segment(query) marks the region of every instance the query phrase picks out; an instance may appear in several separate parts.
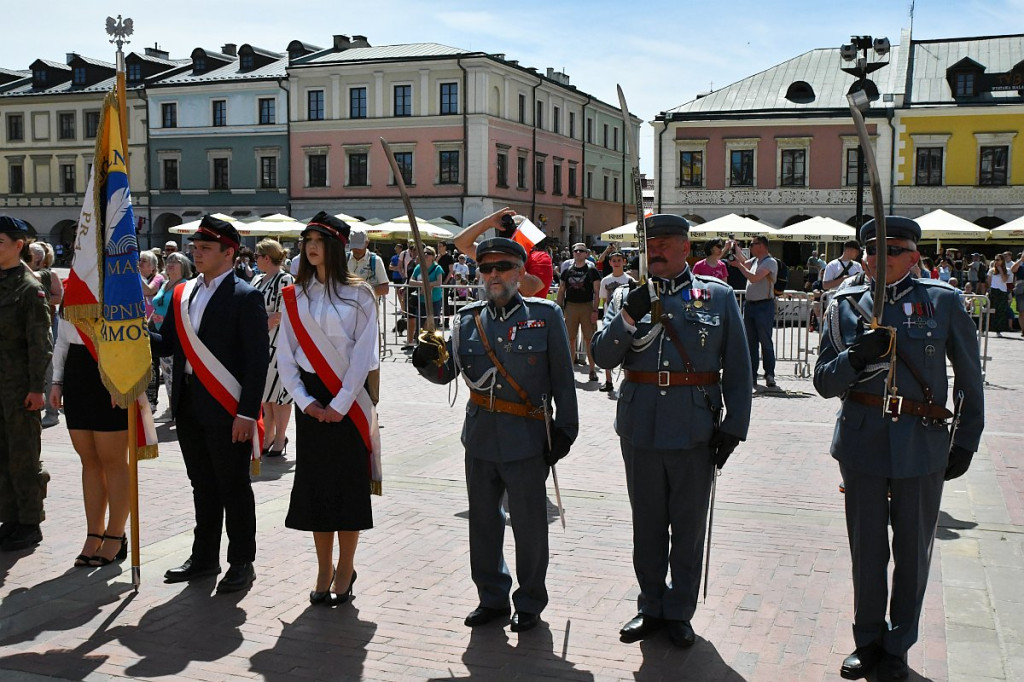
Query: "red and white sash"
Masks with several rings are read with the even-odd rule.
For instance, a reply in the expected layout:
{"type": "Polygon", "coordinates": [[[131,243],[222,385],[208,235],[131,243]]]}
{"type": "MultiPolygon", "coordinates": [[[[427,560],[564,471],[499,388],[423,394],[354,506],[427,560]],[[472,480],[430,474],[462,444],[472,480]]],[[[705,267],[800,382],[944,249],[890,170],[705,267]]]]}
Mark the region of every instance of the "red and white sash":
{"type": "MultiPolygon", "coordinates": [[[[307,298],[294,284],[281,289],[282,297],[285,305],[284,312],[288,324],[293,331],[300,347],[318,375],[332,395],[337,395],[343,387],[342,377],[348,370],[350,360],[338,351],[310,313],[307,298]]],[[[369,454],[368,466],[371,480],[371,493],[381,495],[382,489],[381,439],[375,408],[365,386],[361,386],[347,415],[355,425],[363,440],[369,454]]]]}
{"type": "MultiPolygon", "coordinates": [[[[145,392],[137,397],[136,422],[136,433],[137,459],[141,460],[148,459],[155,459],[158,455],[158,438],[150,404],[145,392]]],[[[76,326],[72,325],[94,361],[98,361],[97,350],[88,335],[82,333],[76,326]]],[[[62,320],[61,324],[67,323],[62,320]]]]}
{"type": "MultiPolygon", "coordinates": [[[[238,405],[241,395],[241,384],[199,338],[189,315],[189,301],[198,283],[196,278],[177,286],[173,291],[172,304],[176,313],[175,317],[177,337],[185,356],[193,371],[195,377],[218,403],[233,417],[238,417],[238,405]]],[[[261,457],[264,433],[262,409],[253,425],[252,450],[252,461],[259,461],[261,457]]]]}

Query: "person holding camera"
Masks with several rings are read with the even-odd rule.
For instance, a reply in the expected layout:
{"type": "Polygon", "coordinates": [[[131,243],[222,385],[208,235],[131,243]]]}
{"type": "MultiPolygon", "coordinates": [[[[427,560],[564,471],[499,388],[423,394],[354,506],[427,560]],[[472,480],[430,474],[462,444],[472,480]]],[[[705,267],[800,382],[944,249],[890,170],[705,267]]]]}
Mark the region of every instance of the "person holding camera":
{"type": "Polygon", "coordinates": [[[515,609],[510,630],[520,632],[535,628],[548,601],[545,579],[549,560],[546,479],[552,466],[569,452],[579,430],[578,408],[566,330],[559,308],[545,299],[522,297],[518,290],[525,273],[526,250],[511,239],[495,238],[482,241],[476,250],[485,300],[461,307],[454,315],[446,362],[440,363],[438,346],[421,341],[413,354],[413,364],[428,381],[445,385],[462,374],[471,389],[462,436],[466,456],[471,574],[478,591],[479,605],[464,621],[471,628],[508,617],[512,579],[502,555],[506,517],[501,500],[506,491],[516,546],[516,570],[519,586],[511,596],[515,609]]]}
{"type": "Polygon", "coordinates": [[[756,384],[759,354],[763,363],[766,388],[776,388],[775,373],[776,359],[773,341],[773,336],[775,321],[775,302],[774,283],[778,276],[778,261],[769,254],[768,238],[762,234],[752,239],[750,245],[751,258],[744,260],[737,246],[733,246],[736,259],[730,262],[730,266],[739,270],[747,280],[743,315],[753,380],[756,384]]]}
{"type": "Polygon", "coordinates": [[[825,398],[840,397],[842,401],[830,454],[838,461],[845,488],[844,501],[854,580],[854,652],[844,660],[840,673],[844,679],[861,679],[878,667],[878,680],[902,680],[908,676],[906,652],[916,642],[944,482],[965,474],[979,445],[984,423],[983,383],[976,330],[956,291],[942,281],[913,278],[910,267],[919,260],[920,225],[908,218],[889,216],[886,220],[887,240],[877,244],[874,219],[861,226],[860,237],[866,248],[866,275],[837,290],[827,311],[814,376],[815,389],[825,398]],[[879,328],[872,328],[873,280],[879,258],[886,258],[886,298],[879,328]],[[953,367],[956,417],[946,407],[948,394],[947,357],[953,367]],[[890,528],[893,571],[889,590],[890,528]],[[895,371],[893,383],[887,383],[888,372],[895,371]],[[899,387],[896,395],[888,394],[889,387],[899,387]],[[895,329],[895,358],[891,349],[895,329]]]}
{"type": "Polygon", "coordinates": [[[605,326],[594,337],[593,353],[601,368],[623,365],[624,381],[620,388],[615,429],[620,438],[633,524],[633,563],[640,590],[637,615],[620,629],[621,642],[637,642],[664,628],[675,646],[690,647],[696,640],[690,621],[695,614],[702,574],[704,540],[713,477],[748,433],[752,398],[751,372],[742,320],[733,290],[716,278],[693,274],[686,262],[690,254],[689,223],[679,215],[659,214],[646,218],[649,285],[617,288],[605,312],[605,326]]]}

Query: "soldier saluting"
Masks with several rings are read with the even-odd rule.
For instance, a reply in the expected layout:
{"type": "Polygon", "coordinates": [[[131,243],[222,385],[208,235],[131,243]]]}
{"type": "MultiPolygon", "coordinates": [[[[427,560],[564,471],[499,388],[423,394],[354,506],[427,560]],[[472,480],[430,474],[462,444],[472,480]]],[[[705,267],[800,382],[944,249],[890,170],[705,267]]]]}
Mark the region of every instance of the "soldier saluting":
{"type": "Polygon", "coordinates": [[[966,473],[983,430],[983,385],[976,331],[955,290],[938,280],[914,279],[909,273],[919,259],[920,225],[906,217],[886,217],[886,241],[877,245],[875,220],[862,226],[859,237],[865,245],[867,271],[837,291],[827,311],[814,378],[815,389],[824,397],[840,396],[843,400],[830,452],[839,462],[845,488],[846,519],[853,565],[855,651],[842,663],[841,676],[847,679],[861,679],[877,666],[879,680],[899,680],[907,678],[906,652],[916,641],[944,481],[966,473]],[[871,285],[879,258],[885,258],[886,297],[881,319],[896,329],[895,358],[891,349],[892,331],[884,327],[869,329],[874,297],[871,285]],[[958,410],[951,435],[948,421],[946,357],[954,370],[954,404],[958,410]],[[891,595],[887,593],[890,524],[894,565],[891,595]]]}
{"type": "Polygon", "coordinates": [[[445,384],[463,374],[470,390],[462,439],[466,452],[471,573],[479,595],[479,605],[464,621],[470,628],[508,617],[512,580],[502,554],[505,518],[500,504],[506,490],[516,544],[516,569],[519,587],[511,597],[516,609],[510,629],[518,633],[535,627],[548,600],[545,581],[549,557],[545,482],[551,466],[567,454],[578,433],[579,421],[575,385],[566,329],[559,307],[544,299],[521,296],[517,291],[525,275],[526,250],[511,239],[497,237],[482,241],[476,250],[486,300],[461,308],[453,320],[447,361],[438,365],[438,347],[421,341],[413,354],[413,363],[422,375],[434,383],[445,384]],[[557,409],[551,417],[551,400],[557,409]]]}
{"type": "Polygon", "coordinates": [[[657,299],[653,318],[651,286],[619,287],[605,311],[605,327],[593,337],[595,362],[606,370],[623,364],[625,380],[620,391],[615,427],[620,439],[633,518],[634,566],[640,589],[638,614],[619,631],[622,642],[635,642],[666,626],[672,643],[686,648],[696,641],[690,621],[695,612],[701,578],[705,528],[713,477],[747,433],[751,408],[752,374],[744,326],[733,291],[716,278],[694,275],[686,262],[690,254],[689,223],[681,216],[662,214],[645,219],[650,272],[657,299]]]}

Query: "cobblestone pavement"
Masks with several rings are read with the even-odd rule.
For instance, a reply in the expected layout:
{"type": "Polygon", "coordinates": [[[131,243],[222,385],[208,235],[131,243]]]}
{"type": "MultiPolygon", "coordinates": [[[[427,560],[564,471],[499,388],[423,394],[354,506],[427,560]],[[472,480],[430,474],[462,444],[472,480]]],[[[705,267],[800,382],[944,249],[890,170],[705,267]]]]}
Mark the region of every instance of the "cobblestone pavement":
{"type": "MultiPolygon", "coordinates": [[[[353,601],[334,610],[310,606],[307,597],[317,571],[311,536],[284,528],[294,459],[267,463],[255,486],[258,508],[257,582],[247,594],[216,596],[214,578],[190,585],[164,585],[161,574],[187,557],[191,543],[192,511],[189,488],[172,424],[160,424],[161,456],[140,464],[142,587],[134,594],[128,564],[84,571],[70,567],[85,535],[78,462],[63,425],[44,431],[44,457],[51,475],[43,544],[33,551],[0,555],[0,679],[9,680],[66,679],[315,680],[542,679],[575,680],[833,680],[852,645],[850,569],[837,467],[827,453],[837,404],[817,397],[809,380],[785,377],[791,366],[780,364],[779,391],[756,393],[750,439],[737,450],[719,480],[709,592],[693,623],[700,639],[691,650],[677,650],[661,635],[637,645],[620,644],[616,631],[635,613],[628,500],[612,419],[614,402],[578,371],[582,426],[580,438],[559,472],[569,528],[563,533],[550,503],[551,561],[548,584],[551,600],[541,627],[518,636],[499,626],[466,629],[461,620],[477,603],[469,572],[461,427],[465,388],[457,396],[419,379],[399,351],[383,363],[380,414],[384,429],[385,496],[374,500],[375,528],[363,534],[356,560],[360,575],[353,601]]],[[[912,680],[1024,680],[1024,472],[1020,465],[1024,338],[993,339],[989,345],[988,428],[972,470],[947,486],[919,644],[911,650],[912,680]]],[[[514,556],[510,531],[506,556],[514,556]]]]}

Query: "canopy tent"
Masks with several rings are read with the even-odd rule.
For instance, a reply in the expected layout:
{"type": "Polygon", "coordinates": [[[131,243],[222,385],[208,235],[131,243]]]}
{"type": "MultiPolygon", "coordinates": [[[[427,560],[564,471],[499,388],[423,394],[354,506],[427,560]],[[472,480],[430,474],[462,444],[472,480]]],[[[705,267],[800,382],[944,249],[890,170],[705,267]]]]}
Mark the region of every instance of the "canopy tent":
{"type": "Polygon", "coordinates": [[[1024,216],[1022,216],[991,230],[990,231],[990,238],[994,240],[1006,241],[1011,240],[1015,241],[1020,240],[1024,240],[1024,216]]]}
{"type": "MultiPolygon", "coordinates": [[[[367,227],[366,232],[371,239],[383,239],[408,238],[412,236],[410,221],[407,215],[401,215],[387,222],[367,227]]],[[[429,220],[418,219],[416,223],[422,236],[434,239],[444,239],[452,237],[453,233],[441,225],[455,226],[455,224],[442,218],[437,218],[429,220]]]]}
{"type": "Polygon", "coordinates": [[[763,234],[772,237],[777,231],[775,227],[767,223],[733,214],[728,215],[697,225],[693,225],[690,230],[691,239],[700,240],[716,238],[727,238],[731,235],[750,237],[763,234]]]}
{"type": "MultiPolygon", "coordinates": [[[[193,234],[198,228],[203,219],[199,219],[168,228],[170,232],[176,234],[193,234]]],[[[236,218],[227,214],[217,213],[213,213],[212,217],[231,223],[238,229],[243,224],[236,218]]]]}
{"type": "Polygon", "coordinates": [[[782,228],[771,234],[771,240],[802,242],[844,242],[858,237],[856,228],[831,218],[816,216],[782,228]]]}
{"type": "Polygon", "coordinates": [[[625,242],[632,243],[637,241],[637,220],[607,231],[600,234],[600,239],[604,241],[613,242],[625,242]]]}
{"type": "Polygon", "coordinates": [[[938,209],[914,219],[922,229],[922,241],[929,240],[987,240],[990,235],[990,231],[971,222],[940,209],[938,209]]]}
{"type": "MultiPolygon", "coordinates": [[[[231,223],[242,237],[251,237],[298,236],[304,228],[305,224],[282,214],[278,214],[246,223],[225,214],[214,214],[212,216],[231,223]]],[[[199,227],[201,220],[196,220],[170,228],[170,232],[177,234],[193,234],[199,227]]]]}

